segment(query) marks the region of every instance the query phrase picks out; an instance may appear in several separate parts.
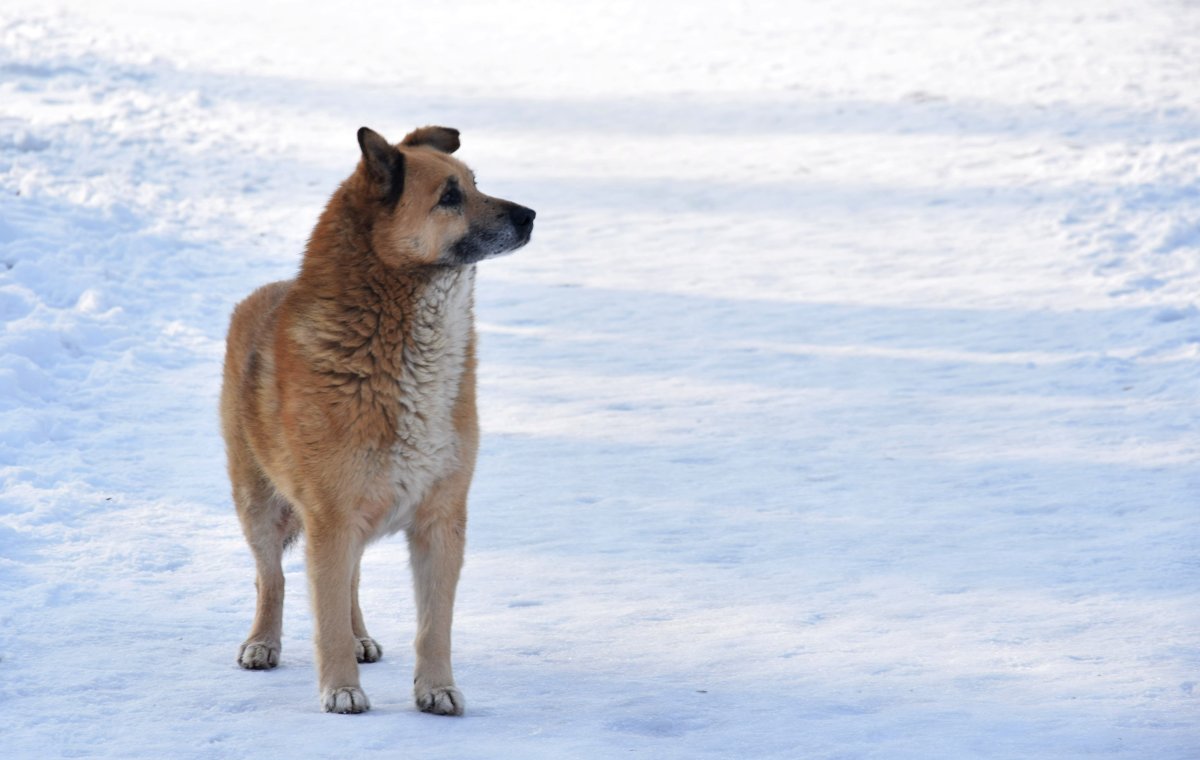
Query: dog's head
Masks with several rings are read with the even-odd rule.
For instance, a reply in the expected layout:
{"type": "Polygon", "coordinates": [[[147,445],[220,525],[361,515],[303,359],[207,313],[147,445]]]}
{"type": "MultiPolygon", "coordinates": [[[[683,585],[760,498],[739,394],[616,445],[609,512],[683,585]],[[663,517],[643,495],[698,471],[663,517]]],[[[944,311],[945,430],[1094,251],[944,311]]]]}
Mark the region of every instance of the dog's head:
{"type": "Polygon", "coordinates": [[[389,144],[382,136],[365,126],[357,132],[362,157],[353,179],[365,195],[366,210],[372,219],[371,236],[375,251],[388,265],[400,267],[419,265],[462,266],[513,251],[530,241],[535,211],[520,205],[484,194],[477,189],[471,169],[450,155],[459,147],[459,132],[454,129],[429,125],[411,132],[397,145],[389,144]]]}

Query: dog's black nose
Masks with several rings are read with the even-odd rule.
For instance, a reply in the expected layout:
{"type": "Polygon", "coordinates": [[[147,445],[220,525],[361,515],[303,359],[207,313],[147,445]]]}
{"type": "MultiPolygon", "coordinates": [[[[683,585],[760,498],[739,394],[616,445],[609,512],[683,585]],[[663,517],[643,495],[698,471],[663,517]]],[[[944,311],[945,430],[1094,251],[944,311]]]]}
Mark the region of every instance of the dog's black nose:
{"type": "Polygon", "coordinates": [[[519,230],[531,229],[536,215],[535,211],[526,207],[514,204],[510,207],[509,214],[512,224],[519,230]]]}

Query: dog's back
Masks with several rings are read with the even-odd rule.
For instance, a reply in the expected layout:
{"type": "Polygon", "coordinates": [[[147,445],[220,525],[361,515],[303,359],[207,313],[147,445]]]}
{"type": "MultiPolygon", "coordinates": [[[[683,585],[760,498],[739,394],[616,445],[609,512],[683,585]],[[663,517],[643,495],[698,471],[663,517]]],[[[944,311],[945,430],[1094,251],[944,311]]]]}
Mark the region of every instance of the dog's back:
{"type": "Polygon", "coordinates": [[[259,288],[237,305],[232,316],[226,342],[226,351],[221,399],[221,420],[223,433],[227,442],[240,442],[234,449],[239,455],[252,456],[248,448],[248,433],[244,426],[268,416],[255,409],[247,409],[246,405],[262,398],[262,391],[272,389],[274,372],[271,344],[281,305],[294,281],[289,280],[272,283],[259,288]]]}

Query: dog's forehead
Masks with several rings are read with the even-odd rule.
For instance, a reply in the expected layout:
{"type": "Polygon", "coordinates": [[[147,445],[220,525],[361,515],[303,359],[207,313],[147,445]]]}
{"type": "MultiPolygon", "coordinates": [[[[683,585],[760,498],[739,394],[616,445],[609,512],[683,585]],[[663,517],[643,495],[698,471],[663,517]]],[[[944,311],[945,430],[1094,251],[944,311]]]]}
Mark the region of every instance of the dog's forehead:
{"type": "Polygon", "coordinates": [[[406,147],[404,151],[406,158],[406,172],[411,178],[425,182],[440,184],[450,177],[465,178],[471,175],[470,169],[464,164],[450,155],[430,147],[421,146],[419,147],[406,147]]]}

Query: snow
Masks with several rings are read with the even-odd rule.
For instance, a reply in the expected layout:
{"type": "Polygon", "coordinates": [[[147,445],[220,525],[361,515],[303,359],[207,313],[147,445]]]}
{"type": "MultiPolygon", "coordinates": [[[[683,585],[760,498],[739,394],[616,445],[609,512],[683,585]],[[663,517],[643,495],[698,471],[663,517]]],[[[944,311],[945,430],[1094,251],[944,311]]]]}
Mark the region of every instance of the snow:
{"type": "Polygon", "coordinates": [[[1194,758],[1200,756],[1196,633],[1200,619],[1200,412],[1200,6],[1167,0],[1132,2],[581,2],[371,4],[8,0],[0,11],[0,737],[4,757],[243,757],[448,755],[461,757],[1194,758]],[[385,659],[362,669],[373,711],[352,718],[319,712],[301,553],[289,555],[282,667],[269,673],[241,672],[233,660],[253,615],[253,568],[229,500],[215,406],[230,308],[257,285],[291,275],[321,205],[357,159],[356,128],[368,124],[393,139],[427,122],[457,127],[482,189],[538,210],[534,242],[515,255],[479,266],[482,444],[455,627],[455,666],[468,714],[459,720],[420,714],[411,702],[412,605],[404,541],[386,540],[367,550],[362,605],[385,659]]]}

